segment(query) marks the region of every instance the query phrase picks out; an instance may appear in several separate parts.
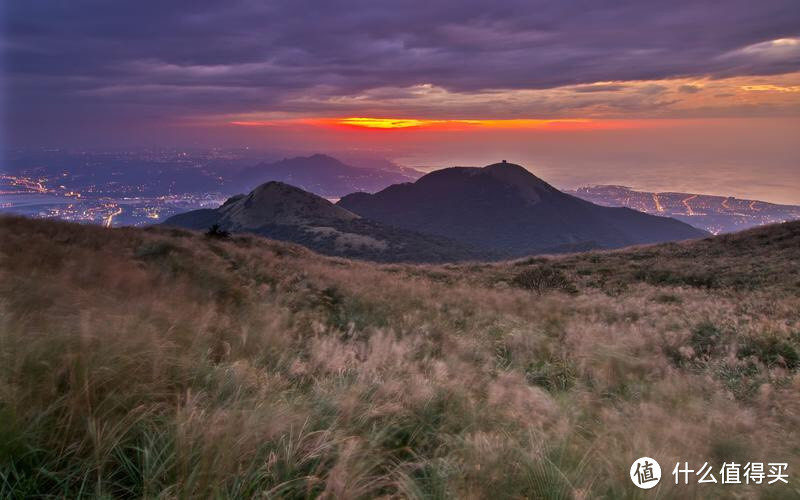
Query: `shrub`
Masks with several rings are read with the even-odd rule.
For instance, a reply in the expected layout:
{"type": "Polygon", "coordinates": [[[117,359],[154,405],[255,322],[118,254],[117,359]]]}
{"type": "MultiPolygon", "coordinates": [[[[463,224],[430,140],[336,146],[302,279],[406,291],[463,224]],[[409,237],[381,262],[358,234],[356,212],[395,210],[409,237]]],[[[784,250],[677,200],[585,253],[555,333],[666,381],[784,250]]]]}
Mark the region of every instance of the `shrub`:
{"type": "Polygon", "coordinates": [[[573,387],[577,378],[577,368],[567,358],[562,359],[544,360],[539,360],[535,362],[531,362],[525,370],[526,379],[530,384],[539,386],[551,392],[566,391],[573,387]]]}
{"type": "Polygon", "coordinates": [[[513,278],[512,282],[515,286],[542,294],[546,292],[555,290],[570,293],[577,293],[576,287],[561,270],[550,267],[538,266],[521,272],[513,278]]]}
{"type": "Polygon", "coordinates": [[[546,264],[548,261],[548,259],[544,257],[530,257],[513,263],[514,266],[525,266],[537,264],[546,264]]]}
{"type": "Polygon", "coordinates": [[[754,356],[765,365],[769,367],[777,365],[784,367],[791,370],[797,369],[800,364],[800,355],[795,347],[788,341],[772,336],[762,338],[751,338],[746,340],[739,348],[736,355],[741,359],[754,356]]]}
{"type": "Polygon", "coordinates": [[[683,302],[681,298],[675,294],[664,293],[656,296],[652,299],[657,303],[664,304],[679,304],[683,302]]]}
{"type": "Polygon", "coordinates": [[[636,280],[645,282],[652,285],[659,286],[665,285],[672,286],[688,286],[698,288],[715,288],[719,286],[716,276],[709,272],[705,273],[691,272],[680,272],[668,269],[638,269],[633,275],[636,280]]]}
{"type": "Polygon", "coordinates": [[[757,393],[758,387],[766,381],[758,367],[755,363],[721,363],[714,369],[714,376],[721,381],[724,386],[739,400],[746,401],[750,399],[757,393]]]}
{"type": "Polygon", "coordinates": [[[715,353],[722,339],[722,333],[712,322],[705,322],[698,324],[693,330],[689,342],[695,353],[698,358],[707,358],[715,353]]]}
{"type": "Polygon", "coordinates": [[[221,229],[220,225],[215,223],[210,227],[206,233],[207,237],[219,239],[227,239],[231,234],[227,231],[221,229]]]}

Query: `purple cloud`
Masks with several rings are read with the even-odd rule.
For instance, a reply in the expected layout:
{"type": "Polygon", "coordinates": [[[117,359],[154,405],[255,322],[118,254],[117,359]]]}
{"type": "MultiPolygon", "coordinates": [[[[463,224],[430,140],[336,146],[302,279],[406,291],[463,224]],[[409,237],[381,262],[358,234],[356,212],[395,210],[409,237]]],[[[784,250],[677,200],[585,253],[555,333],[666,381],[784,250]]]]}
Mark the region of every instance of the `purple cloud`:
{"type": "Polygon", "coordinates": [[[5,53],[8,106],[6,119],[13,129],[51,119],[63,125],[68,118],[88,125],[117,116],[132,118],[163,115],[233,113],[255,109],[283,111],[293,95],[351,95],[388,86],[400,88],[429,83],[456,93],[492,89],[542,89],[573,84],[575,93],[621,90],[623,83],[585,86],[594,82],[619,82],[693,76],[769,75],[800,70],[800,53],[791,47],[773,46],[771,41],[799,36],[800,3],[795,0],[730,0],[722,9],[716,1],[678,0],[671,2],[628,1],[566,2],[512,0],[488,3],[479,0],[386,2],[373,0],[322,2],[257,2],[241,0],[220,3],[207,0],[112,2],[97,0],[30,0],[6,5],[5,53]]]}

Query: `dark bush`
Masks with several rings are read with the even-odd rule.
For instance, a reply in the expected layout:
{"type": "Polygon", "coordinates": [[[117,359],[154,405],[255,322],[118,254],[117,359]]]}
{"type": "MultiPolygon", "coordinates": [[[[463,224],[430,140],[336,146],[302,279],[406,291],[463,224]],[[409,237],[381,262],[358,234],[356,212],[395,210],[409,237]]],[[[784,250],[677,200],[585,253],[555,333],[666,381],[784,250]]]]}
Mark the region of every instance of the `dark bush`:
{"type": "Polygon", "coordinates": [[[574,385],[578,375],[576,367],[569,360],[565,359],[541,360],[531,363],[526,367],[525,374],[527,382],[533,385],[539,386],[550,392],[556,392],[569,390],[574,385]]]}
{"type": "Polygon", "coordinates": [[[215,223],[210,227],[206,233],[207,237],[219,239],[225,239],[229,238],[230,234],[228,231],[221,229],[220,225],[215,223]]]}
{"type": "Polygon", "coordinates": [[[717,349],[722,339],[722,333],[712,322],[705,322],[698,324],[693,330],[689,342],[694,351],[696,356],[700,358],[706,358],[712,355],[717,349]]]}
{"type": "Polygon", "coordinates": [[[657,303],[664,304],[679,304],[684,301],[678,296],[673,294],[669,294],[665,293],[666,294],[660,294],[655,296],[653,300],[657,303]]]}
{"type": "Polygon", "coordinates": [[[568,293],[577,293],[577,289],[575,286],[561,270],[549,267],[539,266],[524,271],[515,276],[512,281],[515,286],[542,294],[548,291],[560,291],[568,293]]]}
{"type": "Polygon", "coordinates": [[[546,264],[548,261],[548,259],[543,257],[530,257],[516,262],[515,261],[514,266],[525,266],[537,264],[546,264]]]}
{"type": "Polygon", "coordinates": [[[717,288],[719,284],[715,275],[710,273],[687,273],[664,269],[639,269],[634,274],[634,279],[645,282],[652,285],[659,286],[663,285],[672,286],[689,286],[699,288],[717,288]]]}
{"type": "Polygon", "coordinates": [[[777,365],[792,370],[797,369],[800,364],[800,354],[793,344],[788,341],[772,336],[762,338],[748,338],[739,348],[736,355],[741,359],[754,356],[765,365],[769,367],[777,365]]]}

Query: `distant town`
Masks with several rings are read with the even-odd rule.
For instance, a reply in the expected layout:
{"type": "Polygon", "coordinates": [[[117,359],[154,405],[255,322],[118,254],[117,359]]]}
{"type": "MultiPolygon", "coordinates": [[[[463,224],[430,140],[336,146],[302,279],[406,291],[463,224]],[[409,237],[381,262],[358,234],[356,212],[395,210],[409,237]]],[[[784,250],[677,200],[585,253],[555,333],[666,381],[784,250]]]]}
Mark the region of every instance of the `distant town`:
{"type": "Polygon", "coordinates": [[[139,226],[157,223],[177,213],[203,207],[216,207],[225,200],[225,183],[216,168],[241,160],[244,155],[229,151],[187,152],[169,150],[163,151],[109,152],[71,152],[55,149],[27,151],[15,151],[9,154],[0,174],[0,213],[14,213],[35,217],[99,224],[109,227],[126,225],[139,226]]]}
{"type": "Polygon", "coordinates": [[[50,188],[50,179],[30,176],[0,174],[0,213],[13,213],[42,218],[54,218],[68,221],[101,224],[107,227],[128,225],[139,226],[156,223],[174,214],[189,210],[208,207],[215,208],[225,200],[219,192],[169,194],[158,196],[135,196],[125,193],[108,192],[98,197],[91,190],[83,191],[71,189],[62,184],[50,188]]]}
{"type": "MultiPolygon", "coordinates": [[[[216,208],[241,187],[233,181],[237,173],[262,161],[265,155],[245,149],[215,149],[204,151],[154,150],[103,152],[79,152],[54,149],[15,150],[8,154],[0,173],[0,213],[14,213],[34,217],[98,224],[108,227],[156,224],[175,214],[201,208],[216,208]]],[[[606,206],[621,206],[651,214],[675,218],[715,234],[733,232],[760,225],[800,219],[800,206],[774,204],[761,201],[690,193],[638,191],[625,186],[599,185],[579,188],[568,193],[594,203],[606,206]]]]}
{"type": "Polygon", "coordinates": [[[734,232],[757,226],[800,219],[800,206],[774,204],[756,200],[741,199],[730,197],[674,192],[655,192],[637,191],[629,187],[612,185],[599,185],[580,188],[569,193],[586,200],[603,206],[622,206],[650,214],[675,218],[715,234],[734,232]]]}

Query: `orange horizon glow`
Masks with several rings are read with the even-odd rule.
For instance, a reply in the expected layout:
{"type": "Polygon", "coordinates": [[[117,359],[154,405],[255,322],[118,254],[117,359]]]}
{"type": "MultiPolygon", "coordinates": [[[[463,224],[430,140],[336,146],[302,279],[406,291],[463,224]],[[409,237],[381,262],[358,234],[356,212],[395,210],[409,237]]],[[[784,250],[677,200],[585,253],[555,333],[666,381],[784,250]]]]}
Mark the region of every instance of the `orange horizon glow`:
{"type": "Polygon", "coordinates": [[[331,124],[352,126],[362,128],[388,129],[405,128],[410,128],[427,127],[447,123],[448,120],[413,119],[401,118],[382,118],[360,117],[347,117],[330,120],[331,124]]]}
{"type": "Polygon", "coordinates": [[[272,120],[238,120],[228,122],[232,125],[250,127],[268,127],[286,125],[304,125],[356,129],[377,130],[413,130],[417,129],[436,130],[512,129],[584,130],[593,130],[627,128],[641,126],[638,120],[598,120],[586,118],[534,119],[433,119],[370,117],[343,117],[339,118],[316,118],[272,120]]]}
{"type": "Polygon", "coordinates": [[[419,119],[397,118],[348,117],[329,120],[329,124],[349,126],[361,128],[380,129],[419,128],[443,127],[460,129],[478,127],[501,128],[537,128],[550,127],[555,125],[574,124],[578,123],[585,124],[591,123],[590,119],[419,119]]]}

